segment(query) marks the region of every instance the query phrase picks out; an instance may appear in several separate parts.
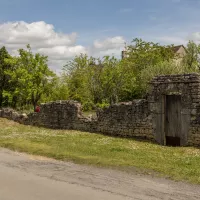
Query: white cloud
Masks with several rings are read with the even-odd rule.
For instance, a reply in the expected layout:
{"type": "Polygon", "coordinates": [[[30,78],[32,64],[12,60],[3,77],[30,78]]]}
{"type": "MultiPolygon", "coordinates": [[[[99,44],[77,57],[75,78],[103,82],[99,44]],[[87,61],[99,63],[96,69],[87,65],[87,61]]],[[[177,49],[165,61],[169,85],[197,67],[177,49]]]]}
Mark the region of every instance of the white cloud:
{"type": "Polygon", "coordinates": [[[94,43],[94,48],[104,50],[118,48],[122,46],[124,46],[125,40],[122,36],[115,36],[117,37],[108,38],[104,40],[95,40],[94,43]]]}
{"type": "MultiPolygon", "coordinates": [[[[0,24],[0,44],[1,46],[5,45],[12,55],[17,55],[17,49],[21,48],[25,48],[26,44],[30,44],[34,52],[39,52],[48,56],[49,56],[49,61],[50,65],[54,63],[54,64],[59,63],[65,63],[67,59],[71,58],[78,54],[87,52],[86,48],[80,45],[76,45],[77,33],[72,33],[68,34],[56,32],[54,26],[50,24],[48,24],[43,21],[35,22],[31,23],[27,23],[23,21],[18,22],[11,22],[0,24]]],[[[61,67],[63,66],[52,66],[52,68],[61,67]]]]}
{"type": "MultiPolygon", "coordinates": [[[[20,48],[25,48],[26,44],[30,44],[34,52],[38,52],[48,56],[49,62],[49,66],[55,71],[59,71],[66,62],[68,60],[81,53],[86,53],[92,56],[98,57],[102,57],[106,55],[115,56],[119,58],[124,47],[125,40],[123,36],[117,36],[109,37],[102,39],[97,39],[89,46],[83,46],[77,43],[77,33],[63,33],[56,31],[52,24],[48,24],[43,21],[29,23],[22,21],[18,22],[12,22],[4,23],[0,24],[0,47],[5,45],[12,55],[16,55],[18,54],[17,50],[20,48]]],[[[155,41],[163,44],[187,44],[188,39],[193,40],[200,43],[200,32],[196,32],[187,37],[187,33],[181,34],[176,33],[172,35],[167,35],[156,34],[157,36],[150,34],[147,37],[149,41],[155,41]]]]}
{"type": "Polygon", "coordinates": [[[82,46],[78,45],[77,46],[73,46],[69,47],[65,46],[57,46],[50,48],[40,48],[36,51],[44,55],[48,55],[49,59],[49,65],[51,68],[52,69],[56,71],[54,72],[59,72],[62,67],[66,64],[67,60],[71,59],[72,58],[76,55],[78,55],[82,53],[87,53],[86,48],[82,46]]]}
{"type": "Polygon", "coordinates": [[[194,40],[192,41],[196,42],[200,43],[200,32],[196,32],[192,34],[187,38],[190,40],[194,40]]]}
{"type": "Polygon", "coordinates": [[[17,45],[23,45],[32,42],[32,46],[37,48],[42,47],[52,47],[58,45],[74,45],[76,40],[77,34],[75,33],[67,34],[59,33],[55,32],[54,27],[54,26],[50,24],[46,24],[46,23],[42,21],[38,22],[28,23],[21,21],[19,22],[13,22],[15,23],[10,22],[2,24],[0,24],[0,41],[1,43],[5,43],[11,47],[11,48],[16,46],[17,45]]]}
{"type": "Polygon", "coordinates": [[[18,48],[25,48],[27,44],[30,44],[34,52],[38,52],[48,56],[49,62],[49,66],[55,71],[59,71],[66,62],[68,60],[81,53],[87,53],[90,55],[100,57],[107,55],[119,56],[124,45],[125,39],[121,36],[112,37],[101,40],[95,40],[92,46],[88,47],[76,44],[77,37],[77,33],[72,33],[68,34],[57,32],[56,31],[53,25],[45,23],[44,21],[29,23],[22,21],[18,22],[11,22],[0,24],[0,46],[5,46],[9,50],[12,55],[18,55],[18,48]]]}
{"type": "Polygon", "coordinates": [[[75,55],[82,53],[87,53],[86,48],[82,46],[78,45],[79,46],[66,47],[68,46],[57,46],[50,48],[42,48],[38,49],[38,52],[48,55],[51,59],[56,60],[62,60],[66,59],[71,58],[75,55]]]}
{"type": "Polygon", "coordinates": [[[117,36],[113,37],[110,37],[103,40],[95,40],[92,47],[89,50],[90,54],[94,56],[98,56],[101,57],[107,55],[119,57],[121,55],[121,51],[122,51],[125,45],[125,39],[121,36],[117,36]]]}

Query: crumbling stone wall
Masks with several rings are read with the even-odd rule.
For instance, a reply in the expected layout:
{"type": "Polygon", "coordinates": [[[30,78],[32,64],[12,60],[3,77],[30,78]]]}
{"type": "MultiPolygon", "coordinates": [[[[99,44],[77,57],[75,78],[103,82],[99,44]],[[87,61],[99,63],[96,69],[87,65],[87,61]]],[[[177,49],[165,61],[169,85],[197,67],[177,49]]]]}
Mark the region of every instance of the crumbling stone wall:
{"type": "Polygon", "coordinates": [[[0,110],[0,117],[5,117],[16,121],[20,123],[39,126],[56,129],[69,129],[108,134],[113,136],[134,137],[141,137],[157,141],[160,144],[165,145],[166,143],[165,138],[166,134],[165,125],[166,112],[165,107],[166,95],[177,95],[181,96],[181,119],[180,140],[182,146],[189,145],[196,145],[200,146],[200,75],[196,74],[184,74],[180,75],[174,75],[158,76],[153,79],[151,83],[151,88],[148,95],[147,100],[133,100],[135,101],[116,104],[104,109],[97,111],[97,117],[93,118],[83,116],[80,103],[73,101],[59,101],[47,103],[41,105],[41,111],[38,113],[32,113],[28,115],[18,113],[10,109],[4,109],[0,110]]]}
{"type": "Polygon", "coordinates": [[[41,106],[41,111],[38,113],[32,113],[28,115],[16,115],[15,111],[7,109],[0,111],[0,116],[12,119],[23,124],[27,124],[41,126],[49,128],[58,129],[69,129],[101,133],[107,134],[115,136],[132,137],[139,137],[153,139],[152,130],[151,118],[148,107],[148,102],[145,100],[134,100],[136,101],[123,103],[113,105],[107,108],[97,111],[97,118],[85,117],[83,116],[81,110],[81,106],[78,102],[72,101],[60,101],[43,104],[41,106]]]}
{"type": "Polygon", "coordinates": [[[110,106],[110,107],[103,110],[98,113],[98,131],[101,132],[105,132],[109,133],[113,135],[116,135],[128,137],[141,137],[151,139],[153,139],[151,117],[148,106],[148,102],[145,100],[134,100],[136,101],[118,104],[110,106]]]}
{"type": "Polygon", "coordinates": [[[29,120],[29,124],[42,126],[55,129],[73,129],[74,125],[77,121],[82,115],[81,110],[81,106],[82,105],[77,102],[73,101],[59,101],[55,102],[52,102],[44,104],[41,105],[41,109],[39,113],[32,113],[28,115],[29,120]]]}

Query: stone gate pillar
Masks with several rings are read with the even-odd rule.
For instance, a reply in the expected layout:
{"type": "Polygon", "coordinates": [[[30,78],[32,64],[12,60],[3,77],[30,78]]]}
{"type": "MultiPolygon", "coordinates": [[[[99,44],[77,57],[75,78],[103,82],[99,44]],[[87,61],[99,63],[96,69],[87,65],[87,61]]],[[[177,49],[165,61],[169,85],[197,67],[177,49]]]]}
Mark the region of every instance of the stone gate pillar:
{"type": "MultiPolygon", "coordinates": [[[[173,130],[173,126],[171,129],[166,129],[167,125],[167,120],[166,115],[167,111],[166,102],[166,96],[173,95],[179,95],[180,97],[180,123],[179,130],[178,130],[180,137],[180,145],[185,146],[192,143],[191,140],[191,131],[197,122],[197,119],[200,113],[200,75],[192,73],[194,74],[169,75],[163,76],[158,76],[154,78],[151,82],[151,89],[148,98],[149,106],[152,117],[153,129],[154,137],[157,142],[162,145],[166,145],[166,139],[167,134],[170,135],[169,130],[173,130]]],[[[171,115],[174,116],[174,120],[176,120],[177,112],[171,115]]],[[[200,145],[200,139],[199,142],[200,145]]]]}

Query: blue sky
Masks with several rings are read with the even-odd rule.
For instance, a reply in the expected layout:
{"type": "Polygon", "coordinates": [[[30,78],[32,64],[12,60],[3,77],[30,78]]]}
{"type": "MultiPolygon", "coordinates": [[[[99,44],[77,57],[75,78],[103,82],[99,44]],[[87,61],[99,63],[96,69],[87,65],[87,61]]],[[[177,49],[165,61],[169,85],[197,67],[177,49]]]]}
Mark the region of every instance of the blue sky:
{"type": "MultiPolygon", "coordinates": [[[[159,42],[162,44],[169,44],[173,43],[177,44],[186,43],[188,39],[192,39],[199,40],[200,25],[199,21],[200,17],[200,0],[117,0],[51,0],[0,0],[0,24],[11,23],[22,21],[28,24],[43,21],[47,24],[54,25],[53,30],[57,33],[70,34],[74,32],[77,34],[75,43],[72,45],[80,45],[91,50],[94,45],[94,41],[98,40],[102,42],[108,38],[122,37],[123,40],[117,39],[119,43],[125,41],[130,42],[133,38],[137,37],[152,41],[159,42]]],[[[108,44],[104,50],[109,50],[109,46],[108,44]]]]}

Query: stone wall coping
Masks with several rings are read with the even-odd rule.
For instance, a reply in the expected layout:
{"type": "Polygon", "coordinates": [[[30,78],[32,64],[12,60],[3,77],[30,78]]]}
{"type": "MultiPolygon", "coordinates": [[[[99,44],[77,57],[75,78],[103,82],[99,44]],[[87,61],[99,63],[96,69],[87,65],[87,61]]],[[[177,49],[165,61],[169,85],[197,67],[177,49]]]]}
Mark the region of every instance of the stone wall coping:
{"type": "Polygon", "coordinates": [[[191,80],[184,81],[180,81],[168,80],[169,81],[165,80],[161,80],[163,81],[152,81],[148,83],[151,84],[167,84],[182,83],[186,83],[184,84],[193,83],[200,83],[200,80],[195,80],[191,81],[191,80]]]}

